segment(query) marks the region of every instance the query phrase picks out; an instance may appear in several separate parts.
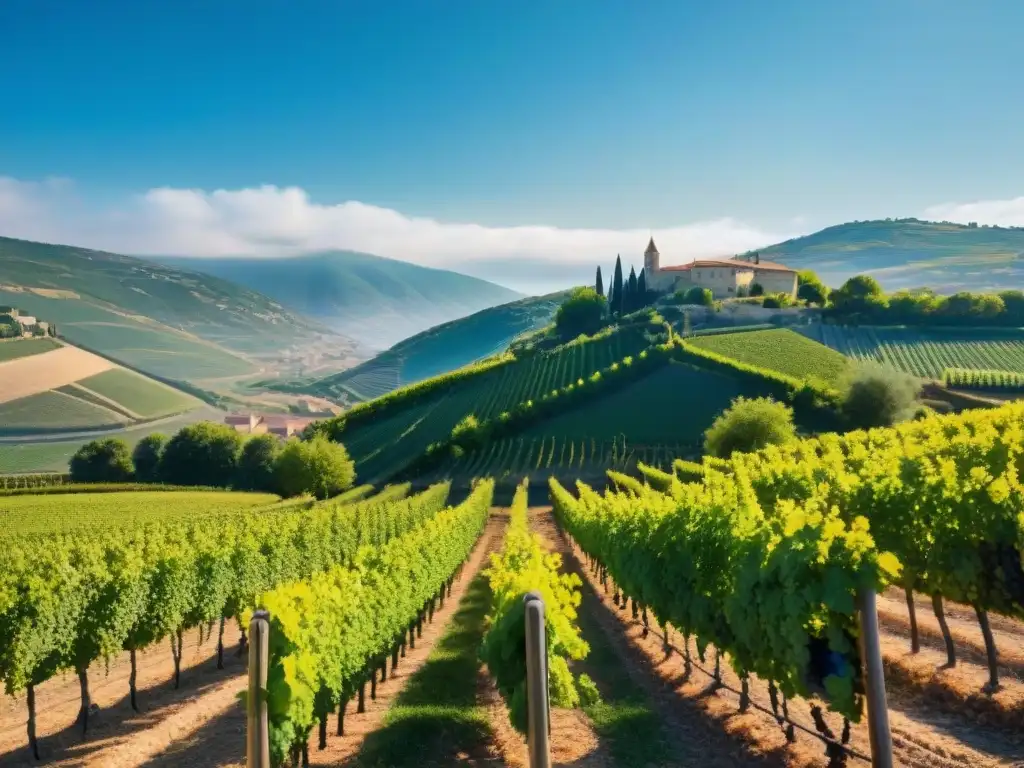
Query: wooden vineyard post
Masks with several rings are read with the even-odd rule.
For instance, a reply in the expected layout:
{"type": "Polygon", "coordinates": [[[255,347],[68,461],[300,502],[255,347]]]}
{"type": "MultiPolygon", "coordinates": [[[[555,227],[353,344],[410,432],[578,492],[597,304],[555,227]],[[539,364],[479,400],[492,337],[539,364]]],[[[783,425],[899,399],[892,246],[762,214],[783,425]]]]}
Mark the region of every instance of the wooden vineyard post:
{"type": "Polygon", "coordinates": [[[266,696],[269,660],[269,611],[259,610],[254,613],[250,624],[249,639],[249,678],[247,702],[247,768],[270,768],[268,707],[266,696]]]}
{"type": "Polygon", "coordinates": [[[550,746],[549,741],[550,732],[544,604],[538,592],[530,592],[524,597],[525,609],[525,629],[527,672],[526,680],[527,702],[529,764],[530,768],[551,768],[550,746]]]}
{"type": "Polygon", "coordinates": [[[861,589],[857,596],[857,605],[860,615],[860,650],[864,668],[868,723],[873,768],[893,768],[892,741],[888,713],[875,591],[870,589],[861,589]]]}

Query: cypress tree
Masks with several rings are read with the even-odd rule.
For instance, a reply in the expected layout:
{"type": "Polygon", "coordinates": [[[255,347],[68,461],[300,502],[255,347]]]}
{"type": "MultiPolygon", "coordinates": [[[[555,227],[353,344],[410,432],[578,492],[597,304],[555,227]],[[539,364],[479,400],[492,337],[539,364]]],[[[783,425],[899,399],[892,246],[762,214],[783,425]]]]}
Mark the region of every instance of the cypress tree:
{"type": "Polygon", "coordinates": [[[637,281],[638,287],[638,307],[645,307],[649,304],[649,299],[647,290],[645,274],[645,269],[642,268],[637,281]]]}
{"type": "Polygon", "coordinates": [[[623,303],[623,279],[621,261],[621,257],[617,255],[613,278],[611,297],[611,309],[612,313],[618,315],[622,313],[623,303]]]}
{"type": "Polygon", "coordinates": [[[638,280],[634,268],[631,267],[628,280],[624,303],[626,307],[626,313],[631,312],[637,309],[639,305],[638,284],[638,280]]]}
{"type": "Polygon", "coordinates": [[[600,266],[598,266],[596,273],[596,279],[595,290],[599,296],[604,296],[604,290],[602,274],[600,266]]]}

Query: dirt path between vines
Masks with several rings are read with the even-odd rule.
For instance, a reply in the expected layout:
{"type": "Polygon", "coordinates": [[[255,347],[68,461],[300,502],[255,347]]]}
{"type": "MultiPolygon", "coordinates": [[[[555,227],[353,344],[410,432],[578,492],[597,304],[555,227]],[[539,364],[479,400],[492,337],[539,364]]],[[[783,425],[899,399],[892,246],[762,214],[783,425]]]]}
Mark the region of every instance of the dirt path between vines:
{"type": "MultiPolygon", "coordinates": [[[[187,728],[191,713],[199,704],[204,708],[223,697],[231,705],[235,691],[241,688],[246,659],[236,655],[240,634],[234,622],[227,622],[225,629],[225,670],[216,669],[216,626],[212,637],[199,644],[199,630],[185,632],[180,689],[173,689],[173,663],[168,640],[138,654],[138,701],[141,713],[133,712],[128,699],[129,657],[125,652],[112,661],[108,671],[104,663],[94,664],[89,670],[91,698],[97,707],[90,716],[89,731],[84,741],[75,723],[80,704],[78,678],[72,673],[64,673],[36,687],[37,730],[43,764],[58,766],[115,765],[102,758],[124,741],[136,739],[155,728],[187,728]]],[[[35,766],[28,751],[26,730],[27,708],[24,694],[15,697],[4,696],[0,702],[0,767],[35,766]]]]}
{"type": "MultiPolygon", "coordinates": [[[[676,702],[664,702],[669,711],[690,712],[687,721],[704,721],[709,727],[731,735],[730,741],[744,745],[731,765],[741,765],[757,756],[768,758],[771,763],[799,766],[827,765],[823,745],[814,737],[797,732],[796,744],[789,744],[772,716],[753,710],[743,714],[738,713],[738,696],[724,689],[712,690],[711,677],[695,669],[687,679],[681,652],[666,654],[655,617],[650,617],[651,630],[645,639],[641,623],[633,620],[627,611],[614,605],[614,586],[606,594],[597,579],[585,566],[579,570],[609,632],[618,633],[626,647],[639,656],[637,666],[641,673],[652,677],[676,702]]],[[[1024,744],[1021,734],[980,724],[966,709],[951,713],[930,705],[931,697],[921,695],[921,690],[900,680],[888,680],[889,708],[897,764],[916,768],[1024,766],[1024,744]]],[[[793,720],[814,730],[807,701],[793,701],[788,711],[793,720]]],[[[871,753],[864,723],[852,726],[850,745],[865,755],[871,753]]],[[[767,685],[753,678],[750,686],[753,703],[771,709],[767,685]]],[[[722,682],[738,690],[741,683],[723,659],[722,682]]],[[[827,722],[836,734],[842,730],[841,718],[826,713],[827,722]]],[[[676,630],[670,630],[671,643],[681,649],[684,640],[676,630]]],[[[565,542],[566,550],[582,564],[582,552],[565,542]]],[[[714,648],[708,650],[706,671],[714,666],[714,648]]],[[[548,507],[534,513],[549,516],[548,507]]],[[[694,649],[693,663],[700,664],[694,649]]],[[[859,760],[851,760],[850,765],[861,764],[859,760]]]]}
{"type": "Polygon", "coordinates": [[[665,669],[652,661],[625,631],[610,601],[602,595],[574,550],[555,525],[549,506],[531,508],[531,523],[534,529],[550,542],[553,550],[563,555],[564,572],[577,573],[582,581],[582,602],[579,610],[581,624],[589,617],[609,643],[619,664],[645,696],[661,727],[659,736],[667,741],[667,754],[658,765],[671,766],[692,766],[732,768],[739,766],[785,766],[778,744],[763,745],[751,743],[730,733],[716,717],[709,715],[697,696],[692,699],[675,695],[674,675],[664,675],[665,669]]]}

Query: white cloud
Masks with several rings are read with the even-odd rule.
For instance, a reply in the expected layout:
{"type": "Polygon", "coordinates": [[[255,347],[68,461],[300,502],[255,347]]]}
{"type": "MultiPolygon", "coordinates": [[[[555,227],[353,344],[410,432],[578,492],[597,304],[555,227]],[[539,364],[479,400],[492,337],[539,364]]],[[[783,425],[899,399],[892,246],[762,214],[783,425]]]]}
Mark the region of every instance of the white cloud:
{"type": "Polygon", "coordinates": [[[1024,196],[1003,200],[986,200],[967,203],[948,203],[932,206],[926,209],[924,217],[929,220],[950,221],[961,223],[975,222],[982,224],[1005,226],[1024,226],[1024,196]]]}
{"type": "MultiPolygon", "coordinates": [[[[583,264],[609,263],[618,252],[638,263],[650,233],[646,230],[568,229],[546,226],[487,227],[470,223],[452,223],[404,215],[400,212],[355,201],[332,205],[315,204],[301,188],[268,186],[237,190],[156,189],[104,209],[86,211],[80,200],[68,194],[67,184],[23,182],[0,176],[0,234],[136,254],[210,256],[276,256],[335,249],[361,251],[431,266],[454,266],[482,260],[497,262],[511,259],[583,264]]],[[[664,264],[683,263],[694,258],[735,254],[791,237],[793,232],[768,232],[728,217],[653,231],[664,264]]]]}

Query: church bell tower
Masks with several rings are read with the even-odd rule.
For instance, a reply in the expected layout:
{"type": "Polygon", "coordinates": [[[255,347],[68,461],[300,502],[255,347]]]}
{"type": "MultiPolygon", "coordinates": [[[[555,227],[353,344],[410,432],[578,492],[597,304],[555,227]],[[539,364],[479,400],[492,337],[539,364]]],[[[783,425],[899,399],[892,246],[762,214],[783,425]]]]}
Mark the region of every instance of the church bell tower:
{"type": "Polygon", "coordinates": [[[646,283],[649,289],[655,289],[659,281],[660,263],[660,255],[655,244],[652,236],[644,254],[644,266],[646,283]]]}

